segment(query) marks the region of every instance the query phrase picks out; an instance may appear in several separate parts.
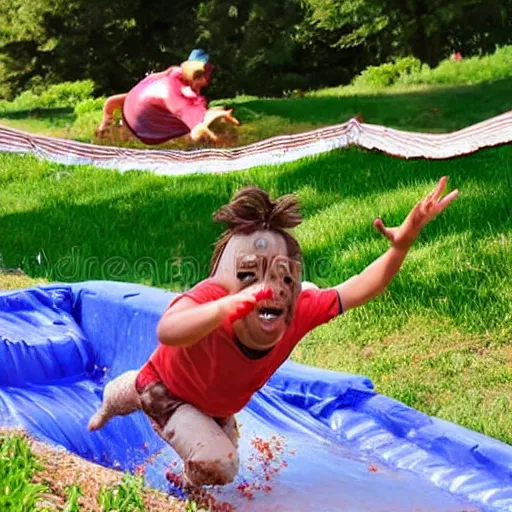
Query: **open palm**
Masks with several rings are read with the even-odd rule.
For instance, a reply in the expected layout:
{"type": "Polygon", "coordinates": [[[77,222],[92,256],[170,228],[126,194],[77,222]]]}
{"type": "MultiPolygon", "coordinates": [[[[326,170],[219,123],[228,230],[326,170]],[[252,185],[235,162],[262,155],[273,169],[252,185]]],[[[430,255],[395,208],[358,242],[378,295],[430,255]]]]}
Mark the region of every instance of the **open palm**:
{"type": "Polygon", "coordinates": [[[400,226],[391,228],[386,227],[380,217],[374,221],[374,226],[391,241],[393,247],[405,249],[410,247],[416,239],[425,225],[432,220],[444,210],[458,195],[458,189],[451,192],[441,199],[440,198],[446,187],[448,179],[446,176],[441,178],[435,190],[429,194],[423,199],[416,204],[404,221],[400,226]]]}
{"type": "Polygon", "coordinates": [[[208,110],[205,115],[203,122],[192,130],[191,134],[193,140],[198,140],[202,138],[208,139],[212,141],[217,141],[218,139],[217,135],[210,129],[210,125],[220,118],[222,118],[238,126],[240,123],[232,114],[232,109],[226,110],[222,108],[215,107],[208,110]]]}

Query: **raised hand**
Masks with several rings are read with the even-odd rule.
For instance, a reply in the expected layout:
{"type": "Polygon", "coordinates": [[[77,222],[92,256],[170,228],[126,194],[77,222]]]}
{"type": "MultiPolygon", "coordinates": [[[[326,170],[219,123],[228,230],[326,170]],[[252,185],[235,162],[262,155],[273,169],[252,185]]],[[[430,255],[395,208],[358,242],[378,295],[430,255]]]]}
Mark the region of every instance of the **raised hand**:
{"type": "Polygon", "coordinates": [[[377,218],[374,222],[374,227],[387,237],[395,248],[404,249],[408,249],[414,242],[419,235],[424,226],[438,215],[457,197],[459,193],[457,189],[451,192],[441,199],[441,196],[445,190],[448,179],[446,176],[441,178],[435,190],[429,194],[423,199],[416,204],[404,221],[400,226],[391,228],[386,227],[381,219],[377,218]]]}

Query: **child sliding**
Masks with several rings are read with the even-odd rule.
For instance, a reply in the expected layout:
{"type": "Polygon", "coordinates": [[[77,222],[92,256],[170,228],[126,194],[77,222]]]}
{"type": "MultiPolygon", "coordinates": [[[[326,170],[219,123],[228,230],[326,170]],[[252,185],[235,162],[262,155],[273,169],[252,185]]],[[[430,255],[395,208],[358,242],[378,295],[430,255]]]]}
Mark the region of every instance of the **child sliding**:
{"type": "Polygon", "coordinates": [[[458,194],[456,190],[441,198],[448,180],[443,177],[433,192],[417,203],[400,226],[388,229],[380,219],[374,221],[375,227],[390,240],[391,247],[359,274],[331,288],[323,289],[301,281],[302,254],[299,243],[288,231],[302,222],[297,199],[290,195],[271,200],[267,192],[255,187],[244,188],[214,215],[214,220],[227,224],[227,229],[215,246],[209,277],[172,301],[160,320],[157,328],[158,346],[146,364],[139,370],[122,374],[107,384],[101,407],[90,420],[89,430],[99,430],[112,416],[128,414],[140,409],[148,416],[158,434],[177,452],[184,462],[184,481],[191,485],[226,484],[234,479],[238,471],[238,431],[235,416],[288,358],[294,348],[307,333],[350,309],[361,305],[384,292],[400,268],[410,248],[425,225],[443,211],[458,194]]]}

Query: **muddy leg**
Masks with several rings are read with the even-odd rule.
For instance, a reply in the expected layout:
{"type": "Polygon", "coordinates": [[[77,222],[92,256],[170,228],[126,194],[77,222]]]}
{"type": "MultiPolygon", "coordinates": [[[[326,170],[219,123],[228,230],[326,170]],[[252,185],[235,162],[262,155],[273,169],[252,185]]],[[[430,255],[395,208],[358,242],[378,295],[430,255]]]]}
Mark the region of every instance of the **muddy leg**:
{"type": "MultiPolygon", "coordinates": [[[[182,459],[184,464],[184,482],[195,486],[210,485],[224,485],[233,481],[238,472],[239,464],[237,449],[226,433],[214,419],[202,413],[188,403],[181,406],[175,411],[162,430],[161,435],[166,442],[170,444],[182,459]]],[[[233,422],[229,422],[232,432],[233,430],[233,422]]]]}
{"type": "Polygon", "coordinates": [[[133,370],[122,374],[108,383],[105,387],[102,406],[91,418],[88,425],[89,430],[97,430],[102,428],[109,420],[113,416],[130,414],[141,408],[139,393],[136,391],[135,383],[139,370],[133,370]]]}

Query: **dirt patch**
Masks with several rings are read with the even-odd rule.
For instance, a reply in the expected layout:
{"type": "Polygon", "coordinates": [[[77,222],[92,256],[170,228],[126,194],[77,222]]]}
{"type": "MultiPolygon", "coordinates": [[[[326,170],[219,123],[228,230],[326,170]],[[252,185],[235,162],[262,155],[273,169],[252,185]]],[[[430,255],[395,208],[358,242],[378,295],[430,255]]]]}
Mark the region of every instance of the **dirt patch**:
{"type": "MultiPolygon", "coordinates": [[[[34,440],[23,431],[9,431],[1,430],[0,435],[16,434],[25,437],[28,441],[32,452],[37,458],[42,469],[34,475],[34,482],[45,484],[50,491],[43,495],[39,505],[48,509],[57,511],[64,510],[67,499],[67,489],[74,485],[78,485],[83,493],[78,499],[81,512],[97,512],[101,509],[98,503],[98,497],[102,488],[111,488],[121,483],[124,473],[107,468],[90,462],[63,449],[56,448],[34,440]]],[[[147,512],[181,512],[185,511],[186,504],[163,493],[145,487],[141,493],[147,512]]]]}
{"type": "Polygon", "coordinates": [[[48,284],[44,279],[34,279],[27,276],[22,273],[23,272],[16,269],[12,271],[5,271],[5,269],[0,269],[0,291],[9,290],[14,290],[34,286],[48,284]]]}

